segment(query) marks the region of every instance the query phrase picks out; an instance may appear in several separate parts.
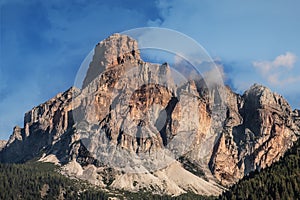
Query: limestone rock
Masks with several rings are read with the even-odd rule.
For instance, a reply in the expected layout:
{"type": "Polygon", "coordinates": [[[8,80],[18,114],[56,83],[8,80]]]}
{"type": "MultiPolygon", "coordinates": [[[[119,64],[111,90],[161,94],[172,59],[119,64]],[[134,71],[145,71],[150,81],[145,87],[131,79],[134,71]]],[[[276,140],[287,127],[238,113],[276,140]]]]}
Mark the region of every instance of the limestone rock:
{"type": "Polygon", "coordinates": [[[92,62],[91,62],[83,83],[83,88],[87,86],[90,82],[104,71],[112,67],[130,60],[140,60],[140,54],[138,48],[137,41],[125,35],[114,34],[97,44],[94,50],[94,54],[92,62]]]}
{"type": "Polygon", "coordinates": [[[73,123],[72,114],[70,118],[71,108],[72,110],[71,99],[80,91],[75,88],[71,88],[65,92],[57,94],[55,97],[44,103],[34,108],[25,114],[24,121],[24,128],[16,127],[14,128],[13,133],[10,137],[5,148],[1,151],[0,162],[23,162],[40,156],[51,149],[62,148],[62,151],[69,148],[68,146],[60,146],[62,138],[72,130],[73,123]]]}
{"type": "Polygon", "coordinates": [[[217,142],[211,159],[210,166],[214,175],[224,184],[232,184],[245,175],[254,170],[264,168],[271,165],[273,162],[277,161],[294,142],[299,134],[300,130],[298,119],[299,113],[293,111],[285,99],[281,96],[272,92],[267,88],[263,86],[255,84],[241,96],[232,93],[226,96],[229,96],[227,115],[224,128],[220,138],[217,142]]]}
{"type": "Polygon", "coordinates": [[[0,151],[4,148],[7,142],[8,141],[2,140],[0,140],[0,151]]]}
{"type": "Polygon", "coordinates": [[[201,80],[189,80],[178,86],[173,79],[171,66],[167,63],[159,64],[148,63],[141,60],[137,42],[133,39],[124,35],[114,34],[95,47],[93,60],[90,64],[81,90],[73,87],[27,112],[24,118],[24,128],[16,127],[5,147],[0,153],[0,162],[23,162],[35,158],[45,162],[52,162],[62,166],[63,173],[89,181],[97,186],[137,191],[142,188],[154,192],[178,195],[188,191],[208,195],[218,195],[223,189],[221,185],[233,184],[245,175],[254,170],[263,168],[278,160],[300,135],[300,110],[293,110],[283,97],[260,85],[254,85],[242,95],[236,94],[228,87],[215,86],[209,92],[201,80]]]}

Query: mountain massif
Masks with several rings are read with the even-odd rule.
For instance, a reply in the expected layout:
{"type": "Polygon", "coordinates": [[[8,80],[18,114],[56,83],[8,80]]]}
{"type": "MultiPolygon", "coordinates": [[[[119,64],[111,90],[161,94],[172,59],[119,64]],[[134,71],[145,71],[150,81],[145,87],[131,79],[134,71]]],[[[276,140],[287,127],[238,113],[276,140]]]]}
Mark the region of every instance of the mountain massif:
{"type": "Polygon", "coordinates": [[[172,72],[172,68],[168,63],[158,64],[144,62],[141,58],[137,41],[126,35],[114,34],[96,45],[93,57],[85,76],[81,89],[73,87],[25,113],[23,128],[15,127],[6,145],[0,152],[0,161],[6,163],[21,163],[34,159],[46,162],[52,162],[60,166],[63,174],[88,181],[103,188],[133,191],[145,190],[155,193],[177,195],[190,191],[201,195],[216,195],[221,193],[226,186],[232,185],[249,173],[266,167],[279,160],[298,138],[300,130],[300,111],[292,109],[284,98],[263,86],[256,84],[251,87],[242,95],[234,93],[229,87],[218,85],[208,88],[202,79],[189,79],[183,83],[179,84],[172,72]]]}

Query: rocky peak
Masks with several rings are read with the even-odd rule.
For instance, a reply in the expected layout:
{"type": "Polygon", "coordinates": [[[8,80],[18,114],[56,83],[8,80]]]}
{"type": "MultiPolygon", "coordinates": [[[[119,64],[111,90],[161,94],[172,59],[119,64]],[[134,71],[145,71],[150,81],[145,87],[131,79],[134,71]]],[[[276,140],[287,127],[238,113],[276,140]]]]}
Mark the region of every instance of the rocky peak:
{"type": "Polygon", "coordinates": [[[245,92],[243,96],[235,95],[227,95],[228,100],[227,115],[224,129],[215,147],[217,149],[213,154],[211,162],[211,168],[215,176],[224,184],[231,184],[251,171],[263,168],[278,160],[297,138],[300,128],[296,111],[292,111],[290,106],[286,100],[280,95],[273,92],[268,88],[262,85],[254,84],[245,92]]]}
{"type": "Polygon", "coordinates": [[[36,124],[39,124],[39,127],[35,127],[50,132],[60,132],[67,129],[69,125],[68,122],[68,112],[72,109],[71,100],[80,93],[79,88],[71,87],[66,91],[62,93],[58,93],[56,96],[44,103],[34,108],[25,114],[24,121],[24,137],[28,137],[33,130],[29,130],[36,124]],[[60,123],[61,119],[63,119],[63,123],[60,123]]]}
{"type": "Polygon", "coordinates": [[[83,83],[83,88],[87,86],[90,82],[105,70],[117,65],[122,64],[125,62],[135,62],[140,60],[140,52],[138,48],[138,44],[137,41],[126,35],[117,34],[117,33],[112,35],[106,39],[97,44],[94,50],[93,58],[86,75],[85,79],[83,83]]]}
{"type": "Polygon", "coordinates": [[[61,136],[65,133],[71,130],[73,125],[73,120],[71,112],[72,108],[72,99],[79,94],[80,90],[74,87],[72,87],[66,91],[62,93],[58,93],[56,96],[25,113],[24,120],[24,128],[20,128],[19,126],[14,127],[13,132],[8,141],[6,146],[3,150],[3,156],[0,156],[0,161],[5,162],[22,162],[40,155],[42,150],[53,145],[57,142],[61,140],[61,136]]]}
{"type": "Polygon", "coordinates": [[[22,130],[19,126],[16,126],[13,128],[13,132],[8,141],[7,144],[8,145],[12,143],[16,140],[17,140],[21,141],[22,139],[22,133],[21,135],[22,130]]]}
{"type": "Polygon", "coordinates": [[[249,105],[250,103],[252,107],[253,106],[261,108],[271,107],[275,109],[279,106],[281,108],[291,111],[291,108],[287,101],[280,95],[272,92],[270,89],[264,86],[257,84],[255,84],[249,88],[244,94],[243,96],[245,99],[245,101],[249,101],[249,105]]]}
{"type": "Polygon", "coordinates": [[[90,64],[81,90],[72,87],[64,93],[60,93],[53,98],[27,112],[24,119],[24,128],[15,127],[8,144],[0,153],[0,162],[23,162],[34,158],[63,165],[65,173],[91,182],[102,187],[109,187],[134,191],[149,187],[152,191],[177,195],[187,191],[210,195],[222,192],[218,184],[229,185],[237,181],[251,171],[265,167],[278,160],[297,138],[300,130],[300,119],[299,110],[292,111],[288,103],[283,97],[260,85],[254,85],[241,96],[233,92],[229,87],[219,86],[208,92],[199,81],[188,81],[178,87],[173,79],[171,66],[167,64],[155,64],[141,61],[136,40],[124,35],[114,34],[95,46],[93,59],[90,64]],[[217,102],[217,106],[211,107],[211,102],[217,102]]]}

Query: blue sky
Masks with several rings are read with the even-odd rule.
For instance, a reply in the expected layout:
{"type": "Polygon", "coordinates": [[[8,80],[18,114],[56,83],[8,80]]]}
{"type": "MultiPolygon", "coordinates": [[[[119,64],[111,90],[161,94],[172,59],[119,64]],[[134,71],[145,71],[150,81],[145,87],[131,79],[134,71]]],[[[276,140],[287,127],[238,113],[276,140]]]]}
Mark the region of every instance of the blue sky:
{"type": "Polygon", "coordinates": [[[294,0],[239,1],[235,0],[222,1],[210,0],[170,1],[160,0],[156,1],[124,0],[101,1],[91,0],[70,0],[66,1],[54,0],[45,1],[39,0],[0,0],[0,139],[8,139],[14,125],[23,126],[23,117],[25,112],[54,96],[56,93],[64,91],[72,85],[77,71],[84,58],[96,44],[114,32],[120,32],[137,27],[154,26],[175,29],[193,38],[203,46],[213,58],[218,60],[223,65],[227,81],[235,90],[240,93],[256,82],[267,86],[286,97],[294,108],[300,108],[300,38],[300,1],[294,0]]]}

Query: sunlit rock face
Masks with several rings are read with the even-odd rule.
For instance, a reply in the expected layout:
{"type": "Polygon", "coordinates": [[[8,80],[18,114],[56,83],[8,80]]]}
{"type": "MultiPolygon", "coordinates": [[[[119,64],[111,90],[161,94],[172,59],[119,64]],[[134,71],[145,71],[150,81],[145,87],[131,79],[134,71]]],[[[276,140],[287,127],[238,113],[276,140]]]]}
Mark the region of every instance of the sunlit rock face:
{"type": "Polygon", "coordinates": [[[214,152],[211,158],[210,167],[215,176],[224,184],[231,184],[250,172],[254,170],[264,168],[271,165],[275,161],[279,160],[286,150],[290,148],[299,135],[299,113],[297,110],[293,111],[285,99],[281,96],[272,92],[268,88],[255,84],[241,96],[235,94],[230,92],[228,96],[228,101],[227,115],[224,126],[224,129],[220,138],[216,144],[214,152]]]}
{"type": "Polygon", "coordinates": [[[42,161],[55,163],[62,166],[63,173],[83,179],[101,187],[108,187],[133,191],[145,188],[150,191],[178,195],[187,191],[208,195],[216,195],[222,191],[221,185],[231,185],[251,171],[268,166],[279,159],[299,136],[300,116],[298,110],[293,111],[284,98],[259,85],[254,85],[242,95],[236,94],[228,87],[216,86],[209,91],[202,80],[190,80],[180,85],[172,73],[172,68],[167,63],[159,64],[145,62],[141,59],[137,41],[125,35],[115,34],[96,45],[93,58],[84,80],[82,89],[72,88],[27,112],[24,119],[24,128],[15,127],[13,133],[5,147],[0,153],[0,162],[23,162],[37,157],[42,161]]]}
{"type": "Polygon", "coordinates": [[[3,149],[5,146],[7,142],[8,141],[2,140],[0,140],[0,152],[2,148],[3,149]]]}

